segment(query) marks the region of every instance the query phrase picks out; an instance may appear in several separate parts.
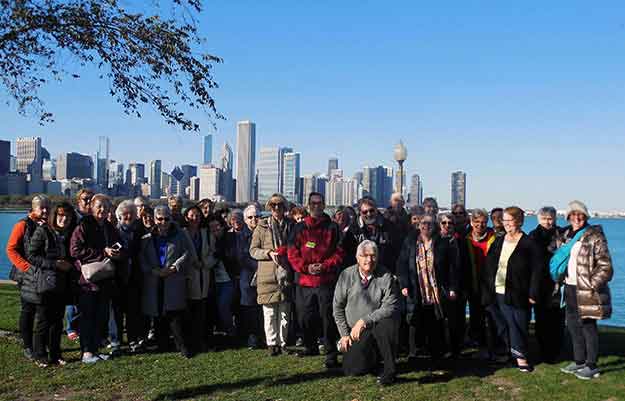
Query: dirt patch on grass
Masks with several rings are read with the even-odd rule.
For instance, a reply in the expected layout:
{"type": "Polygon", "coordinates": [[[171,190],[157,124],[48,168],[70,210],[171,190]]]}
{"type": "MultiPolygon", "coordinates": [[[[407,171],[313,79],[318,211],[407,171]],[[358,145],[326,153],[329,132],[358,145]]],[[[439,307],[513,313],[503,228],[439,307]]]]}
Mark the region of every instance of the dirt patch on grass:
{"type": "Polygon", "coordinates": [[[485,380],[495,386],[500,391],[505,394],[512,399],[516,399],[521,391],[521,387],[508,378],[502,377],[491,377],[485,380]]]}

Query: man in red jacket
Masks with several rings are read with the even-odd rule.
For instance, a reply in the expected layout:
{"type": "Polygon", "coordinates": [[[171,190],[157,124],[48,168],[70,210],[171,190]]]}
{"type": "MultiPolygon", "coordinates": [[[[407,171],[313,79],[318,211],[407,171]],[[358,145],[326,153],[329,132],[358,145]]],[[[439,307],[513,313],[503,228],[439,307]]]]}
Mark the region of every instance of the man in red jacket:
{"type": "Polygon", "coordinates": [[[315,355],[319,353],[315,343],[317,329],[319,323],[316,318],[318,312],[321,317],[326,353],[326,368],[333,368],[338,367],[337,358],[338,354],[337,346],[338,332],[334,321],[332,305],[335,285],[343,257],[343,250],[338,246],[339,240],[339,228],[324,211],[325,203],[323,195],[319,193],[314,192],[309,195],[308,202],[310,215],[298,224],[295,228],[288,247],[288,260],[299,275],[296,290],[296,304],[300,325],[304,332],[304,350],[298,353],[300,357],[315,355]]]}

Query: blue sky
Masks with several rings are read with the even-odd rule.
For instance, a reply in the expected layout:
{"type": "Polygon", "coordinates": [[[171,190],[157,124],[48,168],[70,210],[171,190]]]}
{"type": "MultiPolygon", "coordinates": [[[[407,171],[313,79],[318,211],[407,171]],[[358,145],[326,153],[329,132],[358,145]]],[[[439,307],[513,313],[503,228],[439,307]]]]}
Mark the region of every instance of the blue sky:
{"type": "MultiPolygon", "coordinates": [[[[594,3],[572,1],[526,2],[514,5],[491,1],[440,2],[428,5],[415,2],[347,1],[292,2],[207,1],[199,21],[208,51],[226,60],[214,70],[221,87],[214,93],[219,110],[228,117],[213,131],[215,155],[225,139],[234,147],[236,120],[249,119],[257,123],[257,146],[288,145],[302,152],[302,173],[325,172],[329,156],[339,156],[340,166],[350,175],[363,165],[392,164],[392,146],[402,138],[408,149],[407,172],[421,174],[426,195],[436,196],[444,206],[449,203],[450,172],[461,168],[468,173],[468,206],[477,207],[517,204],[530,209],[549,203],[561,208],[574,197],[585,201],[592,210],[625,209],[625,136],[623,120],[625,113],[625,2],[613,1],[594,3]]],[[[148,110],[141,120],[125,116],[118,105],[108,97],[106,83],[98,81],[92,71],[85,71],[79,81],[52,85],[43,92],[49,108],[56,114],[56,123],[42,128],[33,120],[17,116],[13,107],[0,107],[3,137],[11,140],[20,135],[40,135],[51,154],[69,150],[92,153],[96,148],[98,134],[111,137],[112,157],[126,162],[161,158],[166,168],[186,162],[199,163],[201,156],[200,135],[174,131],[148,110]]]]}

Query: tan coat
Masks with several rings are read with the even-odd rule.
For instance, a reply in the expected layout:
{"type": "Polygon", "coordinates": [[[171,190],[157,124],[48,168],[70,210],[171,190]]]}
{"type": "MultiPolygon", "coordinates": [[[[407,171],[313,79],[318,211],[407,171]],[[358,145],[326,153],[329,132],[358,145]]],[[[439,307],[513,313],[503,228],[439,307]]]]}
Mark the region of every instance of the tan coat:
{"type": "Polygon", "coordinates": [[[607,241],[601,226],[590,226],[580,239],[581,243],[581,247],[577,259],[577,297],[578,311],[580,318],[584,319],[588,318],[593,319],[606,319],[610,317],[612,312],[611,297],[608,282],[612,279],[613,273],[613,268],[610,254],[608,248],[607,241]]]}
{"type": "MultiPolygon", "coordinates": [[[[267,218],[260,221],[253,234],[250,246],[250,254],[252,258],[258,261],[257,278],[257,302],[262,305],[267,304],[273,304],[288,301],[288,288],[281,287],[278,282],[276,276],[276,271],[278,267],[269,256],[269,252],[274,251],[272,233],[267,218]]],[[[285,263],[288,263],[285,256],[285,263]]]]}

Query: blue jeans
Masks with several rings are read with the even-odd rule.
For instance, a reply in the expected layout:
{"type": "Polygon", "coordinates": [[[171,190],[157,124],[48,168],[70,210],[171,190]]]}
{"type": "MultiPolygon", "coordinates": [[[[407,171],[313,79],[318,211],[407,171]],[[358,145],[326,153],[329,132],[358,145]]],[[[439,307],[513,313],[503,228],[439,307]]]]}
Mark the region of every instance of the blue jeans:
{"type": "Polygon", "coordinates": [[[217,310],[219,326],[228,336],[233,336],[235,333],[233,322],[232,303],[234,292],[234,285],[232,281],[228,281],[230,282],[216,283],[217,306],[217,310]]]}
{"type": "Polygon", "coordinates": [[[79,311],[77,305],[67,305],[65,308],[66,332],[68,334],[77,332],[79,328],[79,320],[80,316],[79,311]]]}
{"type": "Polygon", "coordinates": [[[518,359],[527,359],[528,351],[529,326],[530,316],[530,310],[519,308],[506,304],[504,300],[505,296],[501,294],[496,294],[496,304],[490,306],[489,309],[496,323],[497,331],[497,335],[509,345],[512,356],[518,359]]]}

